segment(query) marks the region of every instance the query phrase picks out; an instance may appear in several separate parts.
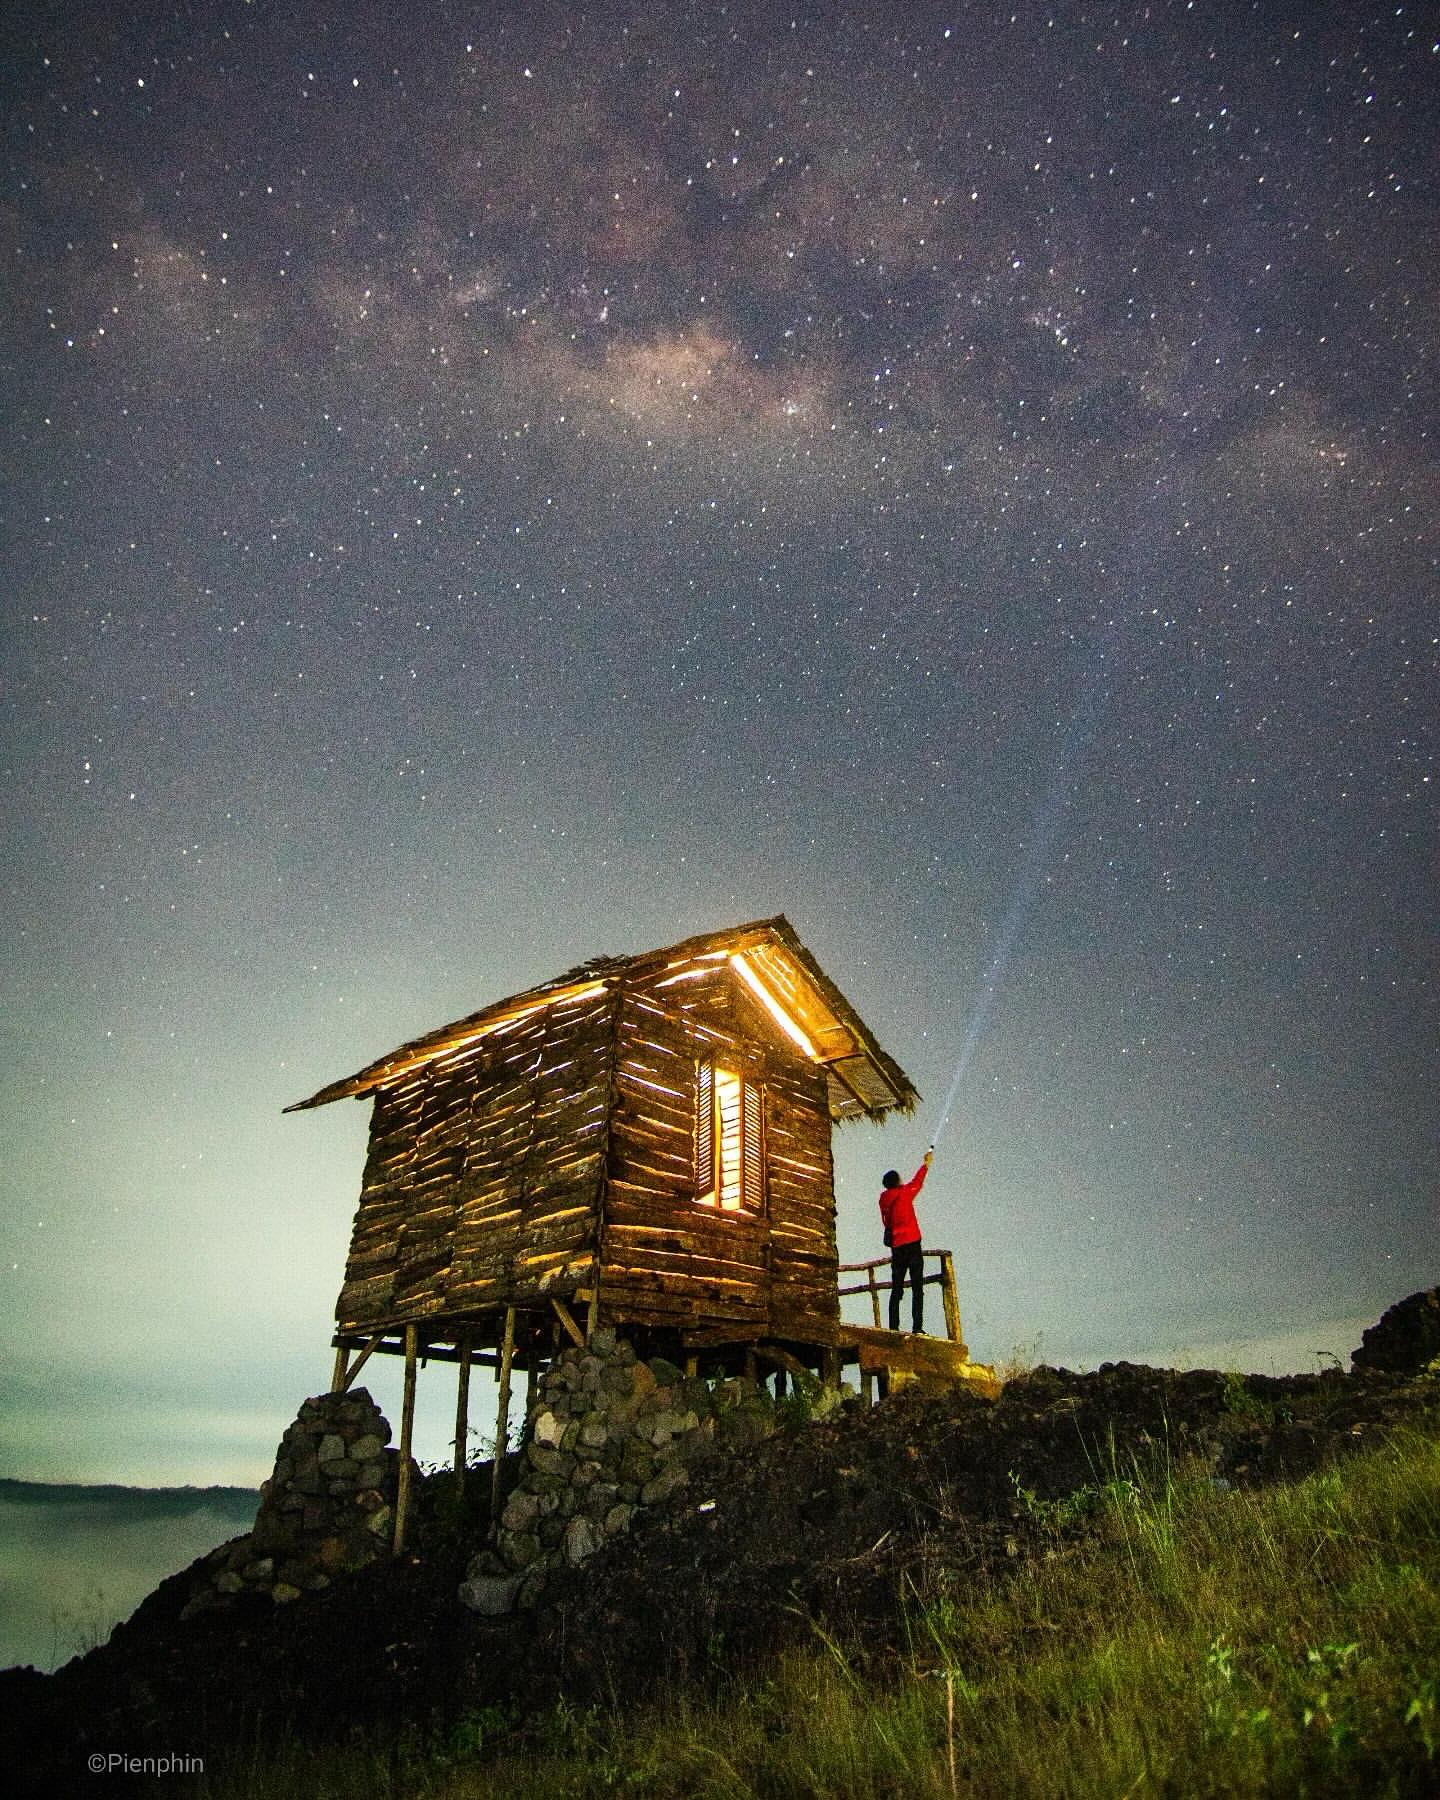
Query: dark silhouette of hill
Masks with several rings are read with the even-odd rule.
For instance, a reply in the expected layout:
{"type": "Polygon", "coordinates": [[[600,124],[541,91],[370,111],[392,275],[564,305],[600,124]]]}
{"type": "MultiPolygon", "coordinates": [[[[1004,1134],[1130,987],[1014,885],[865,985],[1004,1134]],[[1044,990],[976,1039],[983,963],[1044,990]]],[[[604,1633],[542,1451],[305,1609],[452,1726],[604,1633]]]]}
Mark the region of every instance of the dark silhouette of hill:
{"type": "Polygon", "coordinates": [[[317,1743],[360,1729],[438,1725],[462,1710],[492,1703],[523,1714],[558,1698],[650,1693],[668,1677],[703,1678],[721,1644],[728,1673],[822,1628],[882,1659],[902,1643],[904,1600],[923,1600],[936,1580],[998,1574],[1054,1547],[1057,1516],[1084,1532],[1084,1509],[1069,1498],[1162,1466],[1204,1471],[1216,1484],[1266,1483],[1303,1474],[1380,1443],[1400,1425],[1434,1431],[1440,1392],[1431,1377],[1361,1371],[1278,1378],[1170,1371],[1120,1363],[1087,1375],[1043,1367],[1008,1383],[998,1401],[900,1394],[870,1410],[853,1403],[824,1421],[801,1422],[748,1452],[695,1467],[684,1501],[551,1586],[537,1610],[499,1621],[479,1618],[458,1604],[455,1590],[487,1528],[487,1480],[477,1471],[459,1508],[448,1475],[421,1484],[413,1553],[336,1581],[330,1589],[283,1607],[251,1595],[226,1612],[179,1621],[191,1587],[188,1571],[164,1581],[106,1643],[48,1677],[26,1669],[0,1675],[0,1714],[9,1720],[0,1753],[22,1787],[54,1792],[92,1750],[187,1752],[217,1762],[233,1745],[296,1736],[317,1743]]]}

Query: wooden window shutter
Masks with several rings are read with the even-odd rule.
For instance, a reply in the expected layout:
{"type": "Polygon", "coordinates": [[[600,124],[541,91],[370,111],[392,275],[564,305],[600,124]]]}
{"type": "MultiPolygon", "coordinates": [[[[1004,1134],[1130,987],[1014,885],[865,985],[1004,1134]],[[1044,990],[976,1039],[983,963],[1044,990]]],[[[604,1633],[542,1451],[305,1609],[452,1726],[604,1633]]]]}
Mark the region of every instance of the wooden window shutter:
{"type": "Polygon", "coordinates": [[[715,1188],[714,1093],[714,1063],[703,1059],[697,1065],[695,1150],[695,1186],[697,1198],[713,1198],[715,1188]]]}
{"type": "Polygon", "coordinates": [[[760,1085],[707,1059],[697,1061],[694,1148],[694,1184],[697,1201],[722,1212],[761,1211],[764,1206],[764,1091],[760,1085]]]}
{"type": "Polygon", "coordinates": [[[762,1210],[764,1203],[764,1154],[763,1139],[764,1125],[763,1088],[748,1079],[743,1085],[743,1118],[742,1141],[743,1148],[742,1203],[748,1210],[762,1210]]]}

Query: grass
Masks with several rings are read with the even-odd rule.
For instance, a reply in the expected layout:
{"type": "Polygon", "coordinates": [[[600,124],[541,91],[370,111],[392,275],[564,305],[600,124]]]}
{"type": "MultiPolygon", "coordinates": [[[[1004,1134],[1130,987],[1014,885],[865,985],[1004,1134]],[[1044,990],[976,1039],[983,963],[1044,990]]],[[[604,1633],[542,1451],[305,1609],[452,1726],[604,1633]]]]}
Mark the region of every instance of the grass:
{"type": "Polygon", "coordinates": [[[909,1651],[880,1680],[824,1632],[718,1693],[672,1692],[641,1712],[560,1706],[522,1724],[480,1711],[439,1742],[388,1745],[382,1750],[300,1750],[206,1786],[214,1800],[304,1792],[321,1800],[399,1795],[452,1800],[580,1800],[609,1795],[716,1800],[962,1800],[965,1796],[1416,1795],[1440,1792],[1440,1443],[1415,1433],[1290,1486],[1230,1491],[1205,1480],[1117,1472],[1059,1503],[1031,1500],[1045,1552],[985,1585],[940,1579],[909,1610],[909,1651]]]}

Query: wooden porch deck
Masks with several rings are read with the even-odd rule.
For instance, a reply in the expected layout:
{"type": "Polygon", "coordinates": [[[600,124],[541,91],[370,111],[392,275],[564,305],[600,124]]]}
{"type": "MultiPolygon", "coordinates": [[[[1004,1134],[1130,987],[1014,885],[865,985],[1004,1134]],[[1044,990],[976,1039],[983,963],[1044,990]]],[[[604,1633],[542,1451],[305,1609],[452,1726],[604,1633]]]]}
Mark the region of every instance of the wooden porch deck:
{"type": "Polygon", "coordinates": [[[881,1325],[881,1295],[891,1291],[888,1257],[857,1264],[840,1265],[839,1274],[864,1274],[864,1281],[839,1289],[840,1298],[864,1294],[870,1298],[874,1325],[861,1326],[842,1320],[836,1334],[839,1367],[858,1367],[862,1396],[872,1400],[877,1386],[883,1395],[902,1385],[915,1384],[927,1391],[945,1391],[959,1384],[986,1398],[996,1398],[1002,1386],[992,1366],[972,1362],[963,1338],[952,1252],[940,1249],[923,1252],[926,1265],[934,1258],[938,1268],[923,1276],[923,1286],[940,1286],[946,1329],[945,1337],[887,1330],[881,1325]]]}

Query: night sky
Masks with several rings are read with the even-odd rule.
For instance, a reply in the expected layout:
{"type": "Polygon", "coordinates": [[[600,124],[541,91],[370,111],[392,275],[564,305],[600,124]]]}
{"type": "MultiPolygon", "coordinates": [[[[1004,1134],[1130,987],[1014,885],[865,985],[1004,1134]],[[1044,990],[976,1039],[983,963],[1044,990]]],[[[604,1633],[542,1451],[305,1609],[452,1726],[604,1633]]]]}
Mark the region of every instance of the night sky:
{"type": "Polygon", "coordinates": [[[1299,1368],[1440,1272],[1436,1241],[1437,209],[1440,55],[1433,12],[1347,3],[954,6],[254,4],[80,6],[12,5],[4,22],[4,1324],[5,1472],[40,1479],[258,1479],[297,1401],[329,1380],[329,1330],[362,1164],[368,1107],[281,1117],[281,1108],[409,1037],[581,962],[782,911],[926,1097],[916,1118],[838,1135],[842,1255],[877,1255],[879,1173],[919,1161],[967,1039],[971,1048],[921,1219],[957,1255],[967,1335],[977,1356],[1224,1361],[1235,1343],[1299,1368]]]}

